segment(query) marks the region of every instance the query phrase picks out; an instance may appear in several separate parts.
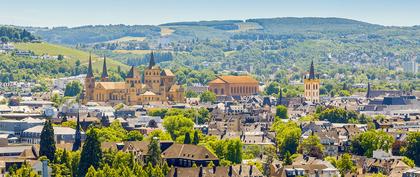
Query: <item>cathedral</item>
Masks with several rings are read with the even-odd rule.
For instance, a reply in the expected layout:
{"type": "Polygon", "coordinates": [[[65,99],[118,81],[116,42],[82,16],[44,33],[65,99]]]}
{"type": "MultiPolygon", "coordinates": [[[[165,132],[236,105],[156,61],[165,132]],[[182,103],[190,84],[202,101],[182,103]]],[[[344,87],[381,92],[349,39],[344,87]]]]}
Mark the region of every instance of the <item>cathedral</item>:
{"type": "Polygon", "coordinates": [[[309,73],[309,77],[308,78],[305,74],[304,83],[304,96],[307,101],[310,101],[314,103],[319,103],[320,99],[319,93],[320,93],[319,89],[320,85],[320,79],[315,76],[314,65],[313,61],[312,60],[309,73]]]}
{"type": "Polygon", "coordinates": [[[103,71],[99,82],[95,81],[95,78],[93,74],[91,56],[89,59],[88,71],[84,82],[85,96],[84,103],[90,102],[106,102],[112,105],[123,103],[127,105],[139,105],[153,103],[158,103],[163,104],[169,102],[183,102],[185,101],[183,88],[175,83],[175,75],[168,69],[162,69],[158,66],[155,65],[154,57],[152,51],[148,67],[147,67],[142,74],[133,65],[131,68],[126,77],[124,82],[109,82],[106,62],[106,58],[104,56],[103,71]]]}

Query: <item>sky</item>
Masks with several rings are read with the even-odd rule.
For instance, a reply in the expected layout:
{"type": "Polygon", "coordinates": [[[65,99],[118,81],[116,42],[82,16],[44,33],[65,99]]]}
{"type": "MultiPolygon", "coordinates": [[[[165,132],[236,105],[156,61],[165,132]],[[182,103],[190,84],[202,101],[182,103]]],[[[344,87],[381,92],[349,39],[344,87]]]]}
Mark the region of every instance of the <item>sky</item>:
{"type": "Polygon", "coordinates": [[[213,20],[224,20],[228,19],[237,20],[243,20],[251,18],[296,17],[340,17],[389,26],[407,26],[420,25],[420,0],[287,0],[184,0],[69,0],[0,0],[0,24],[27,26],[51,27],[56,26],[68,26],[72,27],[76,26],[102,24],[143,24],[154,25],[171,22],[188,21],[213,20]]]}

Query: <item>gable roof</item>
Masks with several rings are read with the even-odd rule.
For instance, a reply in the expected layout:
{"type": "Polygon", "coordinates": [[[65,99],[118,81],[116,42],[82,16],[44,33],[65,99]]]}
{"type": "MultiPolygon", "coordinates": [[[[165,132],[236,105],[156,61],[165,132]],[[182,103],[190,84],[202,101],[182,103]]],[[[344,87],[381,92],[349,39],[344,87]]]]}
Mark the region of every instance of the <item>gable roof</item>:
{"type": "Polygon", "coordinates": [[[258,81],[253,78],[250,76],[216,76],[218,77],[214,80],[209,82],[209,84],[227,83],[234,84],[258,84],[258,81]]]}
{"type": "Polygon", "coordinates": [[[189,159],[196,160],[218,160],[218,158],[204,146],[193,145],[189,144],[174,144],[171,146],[162,153],[163,157],[168,159],[175,158],[189,159]]]}
{"type": "Polygon", "coordinates": [[[125,89],[125,82],[98,82],[97,81],[96,86],[100,86],[106,90],[120,90],[125,89]]]}

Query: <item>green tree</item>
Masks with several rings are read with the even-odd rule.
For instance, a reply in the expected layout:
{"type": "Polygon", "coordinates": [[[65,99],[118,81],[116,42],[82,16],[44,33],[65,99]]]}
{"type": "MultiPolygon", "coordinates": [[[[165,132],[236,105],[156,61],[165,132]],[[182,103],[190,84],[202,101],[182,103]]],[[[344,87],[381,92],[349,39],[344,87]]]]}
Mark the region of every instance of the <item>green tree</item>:
{"type": "Polygon", "coordinates": [[[283,105],[278,105],[276,108],[276,117],[283,119],[287,119],[288,118],[287,107],[283,105]]]}
{"type": "Polygon", "coordinates": [[[336,163],[336,167],[340,172],[340,173],[343,177],[344,175],[350,172],[355,172],[356,168],[356,167],[351,158],[351,155],[347,153],[346,153],[342,155],[336,163]]]}
{"type": "Polygon", "coordinates": [[[420,132],[410,132],[406,140],[407,142],[406,152],[406,156],[412,158],[417,166],[420,166],[420,132]]]}
{"type": "Polygon", "coordinates": [[[9,171],[9,174],[6,174],[6,177],[40,177],[32,168],[29,163],[25,162],[19,169],[15,170],[9,171]]]}
{"type": "Polygon", "coordinates": [[[82,84],[78,81],[71,81],[71,82],[67,84],[65,90],[64,94],[65,96],[69,96],[72,97],[77,95],[80,94],[83,89],[83,88],[82,84]]]}
{"type": "Polygon", "coordinates": [[[148,153],[149,153],[147,158],[147,162],[152,164],[153,166],[158,165],[160,165],[162,161],[160,145],[158,138],[154,137],[155,138],[152,138],[149,145],[148,146],[148,153]]]}
{"type": "Polygon", "coordinates": [[[276,133],[277,147],[275,147],[279,150],[281,155],[284,156],[286,152],[288,152],[292,154],[296,153],[299,144],[299,140],[301,135],[301,130],[298,125],[294,122],[290,121],[286,123],[281,121],[277,121],[272,125],[271,129],[276,133]]]}
{"type": "Polygon", "coordinates": [[[56,147],[55,144],[54,134],[54,130],[50,119],[49,119],[45,121],[44,126],[41,133],[40,138],[40,146],[39,155],[42,156],[46,156],[51,162],[54,160],[56,147]]]}
{"type": "Polygon", "coordinates": [[[356,136],[352,141],[352,145],[351,147],[353,152],[359,155],[363,155],[365,156],[372,157],[373,153],[374,150],[383,149],[381,150],[387,151],[389,150],[394,142],[394,138],[390,135],[383,131],[369,130],[367,131],[362,133],[356,136]]]}
{"type": "Polygon", "coordinates": [[[318,136],[314,135],[310,135],[308,138],[304,139],[300,145],[299,144],[299,149],[302,154],[318,158],[322,160],[324,147],[323,146],[320,142],[320,138],[318,136]]]}
{"type": "Polygon", "coordinates": [[[351,120],[357,120],[358,116],[356,112],[352,111],[348,111],[344,109],[340,108],[328,108],[324,110],[319,114],[319,120],[327,120],[333,123],[348,123],[350,119],[351,120]]]}
{"type": "Polygon", "coordinates": [[[271,82],[265,89],[266,94],[269,95],[278,94],[279,92],[279,83],[275,82],[271,82]]]}
{"type": "Polygon", "coordinates": [[[139,131],[133,130],[131,131],[127,134],[127,138],[125,138],[125,141],[142,141],[144,137],[143,136],[139,131]]]}
{"type": "Polygon", "coordinates": [[[96,170],[99,166],[102,158],[101,143],[100,143],[96,128],[90,128],[86,135],[87,135],[81,154],[80,162],[78,168],[78,176],[81,177],[85,176],[91,166],[96,170]]]}
{"type": "Polygon", "coordinates": [[[181,115],[176,115],[178,116],[166,116],[163,122],[163,125],[165,129],[169,132],[173,140],[176,140],[177,137],[181,135],[183,135],[187,132],[191,132],[193,129],[194,124],[192,120],[181,115]]]}
{"type": "Polygon", "coordinates": [[[194,146],[195,145],[199,144],[199,138],[198,131],[194,131],[193,142],[194,146]]]}
{"type": "Polygon", "coordinates": [[[195,98],[199,96],[198,93],[195,92],[191,90],[189,90],[185,92],[185,97],[188,98],[195,98]]]}
{"type": "Polygon", "coordinates": [[[293,163],[290,152],[288,151],[287,151],[284,156],[283,162],[284,161],[283,165],[291,165],[293,163]]]}
{"type": "Polygon", "coordinates": [[[200,98],[200,102],[209,102],[214,103],[216,100],[216,94],[210,91],[206,91],[202,93],[199,98],[200,98]]]}
{"type": "Polygon", "coordinates": [[[413,160],[405,156],[401,159],[405,164],[406,164],[412,168],[416,165],[415,164],[413,160]]]}
{"type": "Polygon", "coordinates": [[[184,136],[184,144],[191,144],[191,140],[190,133],[188,132],[186,132],[184,136]]]}

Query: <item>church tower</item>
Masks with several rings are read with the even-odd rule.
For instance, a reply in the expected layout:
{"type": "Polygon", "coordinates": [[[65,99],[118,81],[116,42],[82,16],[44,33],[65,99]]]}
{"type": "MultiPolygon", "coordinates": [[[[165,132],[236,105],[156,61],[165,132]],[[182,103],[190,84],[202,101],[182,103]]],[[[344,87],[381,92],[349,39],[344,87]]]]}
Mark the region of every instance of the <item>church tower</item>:
{"type": "Polygon", "coordinates": [[[319,95],[320,79],[315,77],[314,64],[312,60],[309,73],[309,77],[308,78],[305,74],[304,83],[304,96],[307,101],[310,101],[314,103],[319,103],[320,99],[319,95]]]}
{"type": "Polygon", "coordinates": [[[125,82],[125,88],[127,88],[128,92],[126,96],[126,104],[131,105],[137,104],[137,95],[141,94],[142,89],[141,76],[138,70],[133,66],[132,66],[129,72],[126,77],[125,82]]]}
{"type": "Polygon", "coordinates": [[[151,90],[153,92],[157,94],[160,90],[161,79],[160,75],[161,71],[159,66],[155,66],[155,64],[154,55],[152,51],[151,53],[149,62],[149,66],[144,70],[144,84],[146,84],[151,90]]]}
{"type": "Polygon", "coordinates": [[[92,67],[91,54],[89,57],[89,61],[88,70],[84,81],[85,87],[85,92],[86,94],[83,100],[83,101],[85,105],[88,101],[93,100],[94,96],[95,79],[93,73],[92,67]]]}
{"type": "Polygon", "coordinates": [[[108,80],[107,66],[106,63],[106,58],[104,55],[103,69],[101,77],[101,82],[107,82],[108,80]]]}

